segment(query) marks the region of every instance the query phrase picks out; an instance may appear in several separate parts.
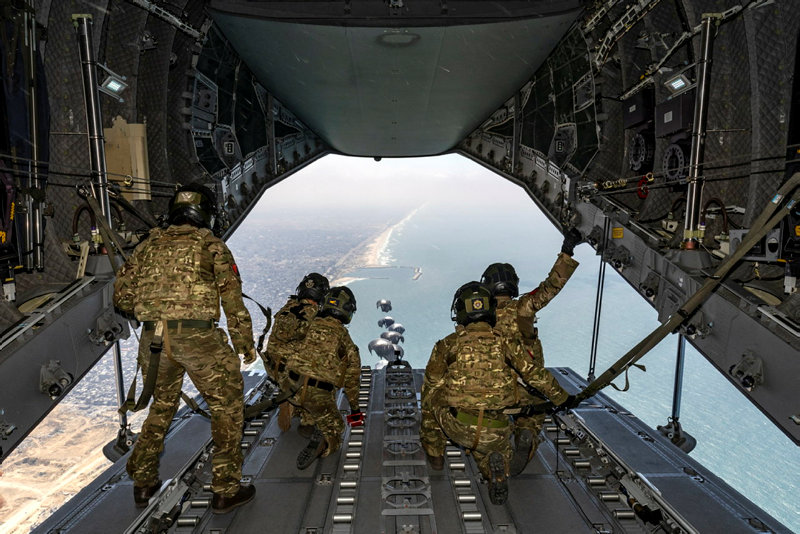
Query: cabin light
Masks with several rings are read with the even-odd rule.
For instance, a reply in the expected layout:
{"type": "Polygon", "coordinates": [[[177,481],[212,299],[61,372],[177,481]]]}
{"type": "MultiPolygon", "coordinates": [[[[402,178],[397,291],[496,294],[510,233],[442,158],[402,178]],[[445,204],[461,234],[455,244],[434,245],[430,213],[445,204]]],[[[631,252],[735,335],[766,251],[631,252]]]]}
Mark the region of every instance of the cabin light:
{"type": "Polygon", "coordinates": [[[689,79],[683,74],[679,74],[671,78],[664,83],[668,90],[673,94],[677,93],[689,87],[690,83],[689,79]]]}
{"type": "Polygon", "coordinates": [[[102,92],[116,99],[120,102],[124,102],[120,95],[129,85],[125,82],[126,77],[115,73],[102,64],[97,66],[104,71],[106,75],[105,78],[98,88],[102,92]]]}

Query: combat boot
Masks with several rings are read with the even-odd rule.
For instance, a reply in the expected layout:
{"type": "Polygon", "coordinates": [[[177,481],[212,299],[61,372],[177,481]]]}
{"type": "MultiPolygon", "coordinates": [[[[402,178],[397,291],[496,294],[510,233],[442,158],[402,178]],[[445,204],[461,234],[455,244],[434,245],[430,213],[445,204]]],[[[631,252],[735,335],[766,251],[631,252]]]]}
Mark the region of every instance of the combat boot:
{"type": "Polygon", "coordinates": [[[324,453],[327,448],[327,444],[323,434],[318,429],[314,431],[310,440],[306,447],[299,453],[296,464],[298,469],[303,470],[307,468],[319,457],[324,453]]]}
{"type": "Polygon", "coordinates": [[[235,508],[245,504],[254,498],[257,489],[252,485],[240,485],[238,492],[232,496],[226,496],[213,493],[212,504],[212,512],[215,514],[224,514],[229,512],[235,508]]]}
{"type": "Polygon", "coordinates": [[[154,485],[147,487],[134,486],[133,491],[135,504],[136,508],[145,508],[148,504],[150,499],[158,492],[163,482],[159,479],[154,485]]]}
{"type": "Polygon", "coordinates": [[[432,469],[437,471],[441,471],[444,466],[444,458],[442,455],[436,456],[429,455],[426,451],[426,457],[432,469]]]}
{"type": "Polygon", "coordinates": [[[534,438],[531,430],[523,428],[516,432],[515,439],[515,447],[514,454],[510,463],[510,472],[511,476],[519,475],[526,467],[530,459],[534,438]]]}
{"type": "Polygon", "coordinates": [[[312,437],[315,427],[314,425],[304,424],[300,423],[298,427],[298,434],[302,437],[308,439],[312,437]]]}
{"type": "Polygon", "coordinates": [[[492,452],[489,456],[489,497],[492,504],[501,505],[506,502],[508,495],[508,483],[505,468],[505,463],[502,455],[498,452],[492,452]]]}

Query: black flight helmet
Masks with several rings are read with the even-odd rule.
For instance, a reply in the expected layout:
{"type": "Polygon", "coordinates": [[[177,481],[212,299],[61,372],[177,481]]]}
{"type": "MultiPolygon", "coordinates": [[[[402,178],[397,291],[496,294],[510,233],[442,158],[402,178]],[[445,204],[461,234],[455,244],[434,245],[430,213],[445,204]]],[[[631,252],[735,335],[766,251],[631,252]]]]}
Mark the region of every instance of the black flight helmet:
{"type": "Polygon", "coordinates": [[[171,200],[169,206],[169,223],[175,225],[190,224],[199,228],[213,228],[217,213],[216,206],[216,198],[213,192],[207,187],[197,183],[184,186],[179,189],[171,200]]]}
{"type": "Polygon", "coordinates": [[[481,278],[481,283],[485,284],[490,290],[493,296],[508,296],[515,299],[519,294],[518,283],[519,285],[519,278],[516,273],[514,267],[508,263],[494,263],[487,267],[481,278]]]}
{"type": "Polygon", "coordinates": [[[331,288],[326,296],[318,315],[323,316],[331,316],[337,318],[344,324],[349,324],[356,309],[356,300],[352,291],[347,286],[337,286],[331,288]]]}
{"type": "Polygon", "coordinates": [[[297,297],[301,299],[309,299],[319,303],[324,299],[330,288],[328,279],[324,276],[317,273],[313,272],[306,275],[297,287],[296,292],[297,297]]]}
{"type": "Polygon", "coordinates": [[[496,319],[495,313],[496,303],[495,299],[490,290],[486,285],[476,281],[472,281],[463,285],[455,292],[451,310],[451,319],[463,326],[473,322],[486,322],[494,326],[496,319]]]}

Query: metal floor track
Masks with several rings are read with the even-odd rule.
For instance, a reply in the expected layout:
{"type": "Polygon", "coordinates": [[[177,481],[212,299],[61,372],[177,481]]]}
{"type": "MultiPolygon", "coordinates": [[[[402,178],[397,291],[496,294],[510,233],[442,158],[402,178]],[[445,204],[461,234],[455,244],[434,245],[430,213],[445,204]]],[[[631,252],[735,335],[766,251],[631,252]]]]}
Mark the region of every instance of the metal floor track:
{"type": "MultiPolygon", "coordinates": [[[[523,473],[509,480],[509,500],[502,506],[492,505],[474,460],[460,448],[448,445],[444,471],[430,471],[419,441],[419,392],[423,373],[402,363],[377,370],[362,367],[360,401],[368,407],[366,426],[346,429],[341,449],[303,471],[296,469],[296,455],[308,442],[296,432],[297,418],[288,432],[280,432],[275,411],[247,423],[242,444],[245,455],[243,475],[257,487],[255,500],[227,515],[211,514],[209,421],[190,412],[182,413],[170,432],[161,466],[162,477],[171,477],[143,513],[133,507],[131,482],[124,471],[125,456],[36,529],[34,533],[137,533],[160,532],[219,534],[260,532],[300,534],[347,533],[425,534],[442,533],[672,533],[719,532],[734,533],[791,532],[602,393],[568,414],[560,413],[547,420],[537,453],[523,473]]],[[[578,391],[586,382],[569,369],[556,369],[557,377],[570,392],[578,391]]],[[[253,400],[272,393],[263,382],[249,393],[253,400]]],[[[259,376],[246,377],[251,386],[259,376]]]]}

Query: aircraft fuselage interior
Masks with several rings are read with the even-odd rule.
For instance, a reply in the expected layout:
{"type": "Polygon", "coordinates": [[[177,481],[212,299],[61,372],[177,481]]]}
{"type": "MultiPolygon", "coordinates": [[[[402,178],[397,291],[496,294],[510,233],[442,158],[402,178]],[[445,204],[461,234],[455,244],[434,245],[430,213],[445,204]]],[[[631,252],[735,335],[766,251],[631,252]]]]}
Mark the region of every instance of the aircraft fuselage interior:
{"type": "MultiPolygon", "coordinates": [[[[427,473],[412,426],[422,372],[399,364],[362,372],[362,392],[374,415],[366,428],[348,430],[341,456],[326,458],[319,471],[299,476],[283,464],[298,444],[276,432],[270,413],[245,430],[246,467],[264,496],[289,495],[293,500],[269,532],[527,532],[611,532],[789,532],[786,528],[691,459],[679,425],[660,432],[649,428],[598,390],[609,376],[619,376],[667,334],[678,333],[797,446],[800,442],[800,202],[800,10],[795,0],[280,0],[9,0],[0,2],[0,171],[4,194],[0,202],[0,268],[3,274],[0,326],[0,463],[12,452],[106,352],[119,359],[119,341],[131,336],[131,326],[112,307],[114,271],[150,228],[162,224],[176,186],[199,182],[212,188],[218,199],[217,235],[229,237],[271,187],[329,153],[378,159],[460,154],[517,185],[560,232],[575,226],[601,258],[601,269],[612,268],[657,311],[662,327],[598,378],[596,394],[571,413],[549,416],[538,471],[521,478],[507,506],[490,506],[472,459],[457,448],[448,449],[446,475],[427,473]],[[575,484],[555,484],[559,473],[566,473],[575,484]],[[530,505],[541,492],[559,496],[530,505]]],[[[126,532],[250,532],[260,523],[254,511],[213,517],[208,509],[207,423],[188,416],[172,431],[186,447],[169,447],[163,465],[173,470],[172,481],[143,513],[133,510],[122,464],[116,465],[38,529],[42,532],[106,532],[113,520],[126,532]]],[[[248,374],[250,402],[274,393],[263,375],[248,374]]],[[[562,368],[558,378],[575,393],[592,387],[592,380],[562,368]]],[[[132,438],[122,417],[116,448],[122,459],[132,438]]],[[[118,372],[118,389],[131,380],[118,372]]]]}

